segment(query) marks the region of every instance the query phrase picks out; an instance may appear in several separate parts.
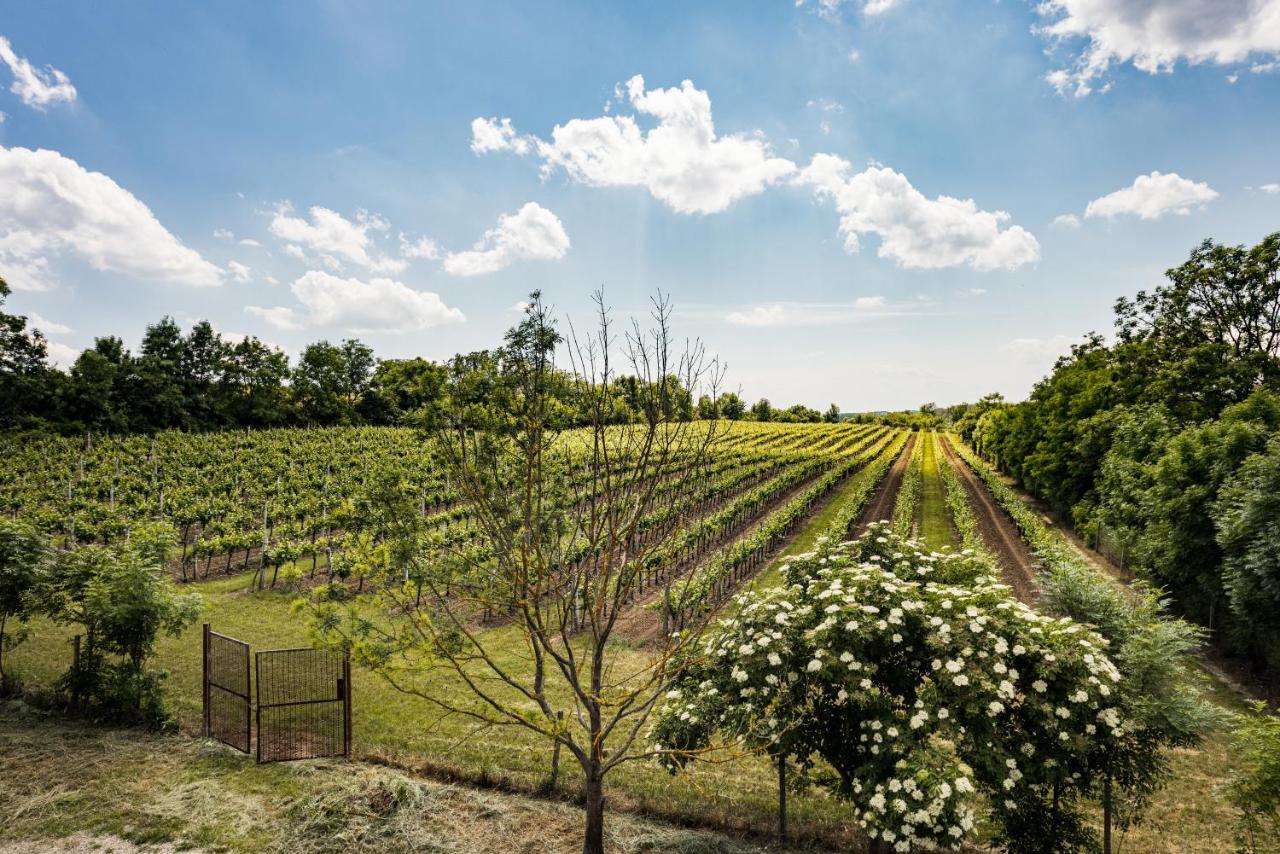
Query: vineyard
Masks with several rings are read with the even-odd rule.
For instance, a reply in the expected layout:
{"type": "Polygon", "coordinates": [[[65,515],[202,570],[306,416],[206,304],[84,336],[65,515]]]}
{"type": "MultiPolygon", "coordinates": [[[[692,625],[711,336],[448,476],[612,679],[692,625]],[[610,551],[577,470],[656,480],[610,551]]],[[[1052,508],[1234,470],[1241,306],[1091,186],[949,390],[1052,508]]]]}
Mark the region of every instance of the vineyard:
{"type": "MultiPolygon", "coordinates": [[[[60,549],[125,540],[138,530],[159,523],[173,535],[173,556],[166,569],[178,585],[204,594],[204,621],[258,646],[297,646],[311,642],[305,620],[291,603],[313,585],[336,583],[357,592],[386,582],[388,554],[376,547],[385,534],[373,498],[391,488],[401,503],[411,504],[429,542],[439,547],[476,539],[476,521],[439,465],[439,452],[423,435],[404,428],[354,428],[63,439],[25,434],[4,438],[0,498],[6,515],[35,522],[60,549]]],[[[955,436],[936,432],[908,432],[875,425],[792,425],[733,423],[715,439],[704,478],[681,478],[678,462],[661,479],[656,510],[638,524],[641,531],[659,531],[675,517],[681,521],[645,561],[633,592],[620,607],[614,641],[618,667],[643,670],[657,640],[708,615],[732,612],[736,592],[773,590],[796,555],[887,526],[937,552],[974,554],[998,568],[1012,595],[1034,607],[1041,573],[1064,567],[1105,578],[1104,570],[1022,502],[994,471],[955,436]]],[[[371,673],[356,672],[356,752],[436,775],[534,790],[544,786],[551,745],[518,729],[500,728],[473,737],[467,720],[426,703],[371,673]]],[[[770,833],[774,807],[766,760],[749,754],[672,777],[646,763],[624,766],[611,787],[611,801],[650,815],[733,832],[770,833]]],[[[1175,770],[1196,767],[1196,776],[1177,775],[1151,807],[1155,820],[1128,831],[1134,845],[1144,851],[1183,850],[1159,828],[1171,822],[1206,839],[1229,832],[1230,808],[1219,796],[1187,798],[1185,790],[1207,774],[1225,775],[1227,745],[1215,736],[1175,761],[1175,770]]],[[[789,806],[791,837],[826,845],[847,845],[858,836],[837,800],[799,796],[789,806]]],[[[50,684],[68,664],[70,629],[36,622],[32,638],[13,655],[14,665],[29,684],[50,684]]],[[[178,717],[188,731],[199,717],[199,659],[189,633],[160,643],[159,660],[170,671],[178,717]]],[[[496,610],[479,615],[478,627],[506,667],[528,667],[520,634],[496,610]]],[[[454,578],[459,588],[484,586],[485,579],[454,578]]],[[[431,672],[421,682],[441,689],[445,675],[431,672]]],[[[586,561],[591,555],[569,551],[565,560],[586,561]]]]}

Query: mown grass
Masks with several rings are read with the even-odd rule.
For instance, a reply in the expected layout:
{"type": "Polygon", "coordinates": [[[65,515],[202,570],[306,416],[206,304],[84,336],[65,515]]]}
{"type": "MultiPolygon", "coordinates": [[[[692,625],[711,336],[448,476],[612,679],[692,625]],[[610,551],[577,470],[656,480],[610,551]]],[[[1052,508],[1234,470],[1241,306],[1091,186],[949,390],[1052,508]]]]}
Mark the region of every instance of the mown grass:
{"type": "Polygon", "coordinates": [[[938,550],[955,546],[949,512],[946,502],[945,486],[938,467],[937,438],[935,433],[931,432],[927,434],[921,433],[919,439],[923,444],[921,463],[921,492],[917,510],[918,535],[929,549],[938,550]]]}
{"type": "MultiPolygon", "coordinates": [[[[0,823],[0,850],[19,840],[33,841],[35,851],[55,847],[52,841],[72,837],[112,850],[160,844],[211,851],[370,852],[568,852],[580,850],[581,811],[572,804],[440,783],[374,764],[325,760],[263,765],[220,746],[187,738],[84,726],[35,716],[15,704],[0,712],[0,792],[4,821],[0,823]]],[[[765,851],[762,845],[704,831],[689,830],[635,816],[614,814],[607,823],[607,846],[617,852],[659,851],[736,854],[765,851]]]]}

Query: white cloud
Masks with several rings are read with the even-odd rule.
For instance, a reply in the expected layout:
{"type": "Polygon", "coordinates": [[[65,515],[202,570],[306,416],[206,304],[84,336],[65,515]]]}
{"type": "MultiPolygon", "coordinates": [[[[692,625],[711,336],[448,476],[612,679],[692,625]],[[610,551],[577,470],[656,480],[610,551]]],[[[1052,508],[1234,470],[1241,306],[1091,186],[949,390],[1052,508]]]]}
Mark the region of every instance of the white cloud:
{"type": "Polygon", "coordinates": [[[407,258],[434,260],[441,258],[441,252],[437,243],[432,239],[425,237],[412,240],[402,232],[399,237],[401,256],[407,258]]]}
{"type": "Polygon", "coordinates": [[[1001,347],[1001,351],[1024,363],[1033,364],[1051,363],[1059,357],[1069,353],[1072,346],[1084,340],[1080,336],[1056,335],[1048,338],[1028,337],[1014,339],[1001,347]]]}
{"type": "Polygon", "coordinates": [[[1078,228],[1081,224],[1078,216],[1072,213],[1067,213],[1055,217],[1052,222],[1053,227],[1066,228],[1078,228]]]}
{"type": "Polygon", "coordinates": [[[901,0],[866,0],[863,6],[863,14],[870,16],[875,16],[885,13],[900,4],[901,0]]]}
{"type": "Polygon", "coordinates": [[[46,352],[49,359],[55,367],[67,368],[73,365],[82,351],[57,341],[46,341],[46,352]]]}
{"type": "Polygon", "coordinates": [[[394,258],[377,258],[370,252],[374,248],[370,232],[389,230],[389,222],[364,210],[357,210],[355,221],[348,220],[336,211],[318,205],[309,209],[309,220],[291,215],[292,207],[286,202],[275,210],[269,229],[273,235],[287,242],[286,252],[297,257],[302,257],[301,245],[333,260],[324,262],[332,267],[341,258],[372,270],[387,272],[399,272],[405,268],[407,262],[394,258]]]}
{"type": "Polygon", "coordinates": [[[722,316],[723,321],[732,325],[756,327],[801,327],[842,325],[861,322],[876,318],[900,316],[919,313],[924,306],[914,303],[889,304],[883,296],[858,297],[852,303],[782,302],[756,305],[732,311],[722,316]]]}
{"type": "Polygon", "coordinates": [[[471,150],[477,154],[500,151],[510,151],[523,156],[536,148],[537,142],[536,138],[518,135],[512,126],[511,118],[495,119],[476,118],[471,122],[472,134],[471,150]]]}
{"type": "Polygon", "coordinates": [[[237,242],[239,245],[253,248],[259,248],[263,245],[255,239],[249,238],[244,238],[237,242]]]}
{"type": "Polygon", "coordinates": [[[1192,65],[1210,62],[1221,65],[1243,62],[1251,56],[1274,57],[1280,54],[1280,0],[1042,0],[1036,10],[1049,21],[1037,31],[1057,42],[1082,42],[1069,67],[1053,71],[1045,77],[1060,93],[1072,92],[1076,97],[1087,96],[1112,65],[1129,63],[1146,73],[1171,72],[1180,60],[1192,65]]]}
{"type": "Polygon", "coordinates": [[[242,263],[233,260],[227,263],[227,268],[235,281],[242,283],[250,281],[252,277],[250,268],[242,263]]]}
{"type": "Polygon", "coordinates": [[[963,292],[967,295],[974,296],[981,296],[988,293],[987,289],[979,287],[972,287],[963,292]]]}
{"type": "Polygon", "coordinates": [[[560,221],[554,213],[533,202],[528,202],[513,214],[502,214],[496,227],[487,231],[471,250],[448,254],[443,261],[444,270],[452,275],[469,276],[495,272],[521,260],[551,260],[563,257],[570,247],[570,241],[560,221]]]}
{"type": "MultiPolygon", "coordinates": [[[[872,17],[880,15],[899,5],[902,0],[860,0],[859,7],[862,13],[867,16],[872,17]]],[[[822,17],[828,20],[834,20],[838,19],[841,7],[850,0],[817,0],[814,4],[816,12],[822,17]]],[[[801,7],[806,5],[806,0],[795,0],[795,6],[801,7]]]]}
{"type": "Polygon", "coordinates": [[[248,306],[246,311],[281,329],[294,330],[310,326],[338,327],[355,332],[413,332],[445,324],[465,322],[465,317],[459,309],[448,307],[436,293],[415,290],[400,282],[387,278],[376,278],[368,281],[338,277],[326,272],[312,270],[293,281],[290,289],[301,305],[302,312],[283,306],[268,308],[248,306]]]}
{"type": "Polygon", "coordinates": [[[1271,194],[1280,194],[1280,183],[1270,183],[1259,186],[1264,193],[1271,194]]]}
{"type": "Polygon", "coordinates": [[[0,111],[0,124],[3,124],[7,118],[7,114],[2,111],[0,111]]]}
{"type": "Polygon", "coordinates": [[[49,256],[65,252],[77,255],[96,270],[118,272],[184,286],[215,286],[221,284],[223,272],[170,234],[143,203],[103,173],[89,171],[55,151],[0,147],[0,246],[0,271],[16,289],[39,290],[53,285],[48,273],[49,256]]]}
{"type": "Polygon", "coordinates": [[[1114,217],[1120,215],[1136,215],[1145,220],[1153,220],[1170,213],[1186,216],[1196,207],[1218,198],[1219,194],[1203,182],[1195,182],[1173,173],[1166,174],[1154,171],[1148,175],[1139,175],[1133,184],[1090,202],[1085,211],[1085,217],[1114,217]]]}
{"type": "Polygon", "coordinates": [[[725,315],[725,321],[731,324],[749,326],[773,326],[782,324],[787,318],[787,313],[783,306],[779,304],[765,306],[761,305],[755,306],[746,311],[735,311],[725,315]]]}
{"type": "Polygon", "coordinates": [[[1280,69],[1280,61],[1274,61],[1264,62],[1266,63],[1255,63],[1250,66],[1250,72],[1256,74],[1268,74],[1280,69]]]}
{"type": "Polygon", "coordinates": [[[304,327],[304,322],[291,308],[280,306],[270,308],[250,305],[245,307],[246,312],[262,319],[275,328],[283,330],[298,330],[304,327]]]}
{"type": "Polygon", "coordinates": [[[57,335],[70,334],[74,332],[72,328],[64,324],[49,320],[36,313],[27,313],[28,327],[38,329],[47,335],[57,335]]]}
{"type": "Polygon", "coordinates": [[[234,234],[231,230],[223,228],[217,228],[212,233],[215,239],[230,241],[234,239],[234,234]]]}
{"type": "Polygon", "coordinates": [[[304,250],[299,246],[295,244],[287,244],[284,248],[285,253],[290,256],[300,260],[305,260],[306,256],[304,250]]]}
{"type": "Polygon", "coordinates": [[[1010,216],[1002,211],[979,211],[974,201],[942,196],[930,200],[913,187],[905,176],[889,168],[874,166],[854,175],[849,163],[836,155],[818,154],[796,178],[796,184],[812,187],[818,197],[832,200],[841,216],[839,231],[844,237],[846,251],[852,254],[859,250],[861,234],[874,234],[880,238],[879,257],[893,259],[907,268],[933,269],[967,264],[978,270],[1010,269],[1039,260],[1039,246],[1034,236],[1020,226],[1005,226],[1010,216]]]}
{"type": "Polygon", "coordinates": [[[76,99],[76,90],[65,73],[51,66],[42,69],[34,68],[26,58],[18,56],[7,39],[0,35],[0,61],[8,66],[14,78],[10,91],[17,95],[26,105],[42,111],[49,105],[60,102],[70,103],[76,99]]]}
{"type": "Polygon", "coordinates": [[[508,120],[478,119],[473,123],[473,151],[535,152],[542,159],[544,175],[562,168],[571,180],[594,187],[642,187],[680,213],[713,213],[725,210],[736,200],[761,193],[765,187],[794,172],[793,162],[773,156],[769,145],[757,134],[717,135],[714,128],[710,97],[686,79],[679,88],[645,90],[643,76],[637,75],[626,82],[626,95],[637,114],[657,119],[657,126],[643,131],[633,115],[571,120],[553,129],[551,142],[516,134],[508,120]]]}
{"type": "Polygon", "coordinates": [[[829,98],[818,98],[807,101],[806,106],[813,109],[817,109],[823,112],[830,113],[842,113],[845,107],[841,103],[829,98]]]}
{"type": "Polygon", "coordinates": [[[850,63],[854,63],[858,62],[861,58],[861,54],[859,50],[855,49],[851,49],[847,55],[847,59],[850,63]]]}

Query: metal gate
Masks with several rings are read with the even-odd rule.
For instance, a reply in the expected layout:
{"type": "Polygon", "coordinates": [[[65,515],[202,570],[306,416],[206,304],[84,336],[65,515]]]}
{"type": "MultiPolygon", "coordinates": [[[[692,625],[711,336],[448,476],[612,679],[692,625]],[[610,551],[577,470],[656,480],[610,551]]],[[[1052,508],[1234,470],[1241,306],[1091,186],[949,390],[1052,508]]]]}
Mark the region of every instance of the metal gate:
{"type": "Polygon", "coordinates": [[[250,752],[251,735],[249,645],[238,640],[211,631],[210,626],[206,623],[203,628],[203,731],[205,736],[213,738],[246,753],[250,752]]]}
{"type": "Polygon", "coordinates": [[[259,763],[316,757],[349,755],[351,739],[350,673],[349,656],[336,651],[325,649],[300,648],[256,652],[255,660],[257,691],[257,756],[259,763]]]}

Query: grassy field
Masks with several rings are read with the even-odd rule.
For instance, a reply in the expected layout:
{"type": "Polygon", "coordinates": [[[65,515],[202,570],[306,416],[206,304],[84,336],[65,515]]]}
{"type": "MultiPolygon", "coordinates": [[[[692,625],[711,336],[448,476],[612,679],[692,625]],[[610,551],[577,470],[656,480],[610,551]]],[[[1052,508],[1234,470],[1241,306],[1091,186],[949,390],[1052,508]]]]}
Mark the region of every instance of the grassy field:
{"type": "Polygon", "coordinates": [[[921,461],[921,489],[917,512],[917,529],[920,537],[929,549],[938,550],[955,545],[949,511],[946,502],[945,488],[938,467],[940,463],[937,446],[936,433],[920,434],[920,440],[923,446],[921,461]]]}
{"type": "MultiPolygon", "coordinates": [[[[0,710],[0,796],[5,820],[0,823],[0,849],[8,851],[51,850],[54,840],[68,840],[83,850],[127,850],[158,845],[219,851],[364,852],[570,852],[580,850],[581,811],[570,803],[443,783],[375,764],[320,760],[259,766],[252,759],[199,740],[79,725],[36,716],[17,703],[0,710]]],[[[607,827],[607,847],[618,852],[658,851],[739,854],[784,850],[705,831],[686,829],[632,815],[613,815],[607,827]]]]}

